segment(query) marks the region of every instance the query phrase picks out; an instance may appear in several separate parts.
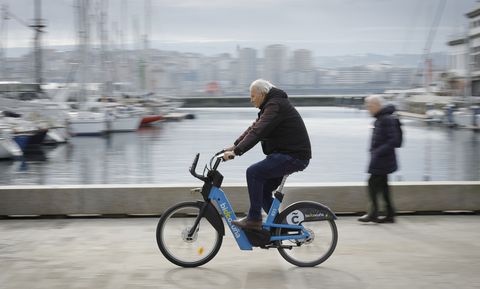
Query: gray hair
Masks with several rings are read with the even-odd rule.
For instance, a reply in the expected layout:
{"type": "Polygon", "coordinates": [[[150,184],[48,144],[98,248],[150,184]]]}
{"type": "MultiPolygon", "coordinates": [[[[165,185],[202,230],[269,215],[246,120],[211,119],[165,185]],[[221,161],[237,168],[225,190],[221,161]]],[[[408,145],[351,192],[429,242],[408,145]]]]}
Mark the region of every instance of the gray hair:
{"type": "Polygon", "coordinates": [[[378,103],[382,108],[385,104],[385,99],[380,95],[372,94],[374,95],[370,95],[365,98],[365,103],[373,103],[371,102],[378,103]]]}
{"type": "Polygon", "coordinates": [[[258,79],[254,81],[253,81],[250,86],[250,93],[255,87],[260,93],[264,94],[267,94],[271,89],[271,88],[275,87],[273,84],[266,80],[262,79],[258,79]]]}

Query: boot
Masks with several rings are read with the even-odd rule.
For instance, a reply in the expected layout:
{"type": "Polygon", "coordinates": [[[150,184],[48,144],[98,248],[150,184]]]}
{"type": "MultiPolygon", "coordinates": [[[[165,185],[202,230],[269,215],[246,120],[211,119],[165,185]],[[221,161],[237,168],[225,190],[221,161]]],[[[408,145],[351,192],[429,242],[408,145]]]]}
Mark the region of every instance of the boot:
{"type": "Polygon", "coordinates": [[[232,224],[239,227],[243,229],[262,230],[262,220],[253,220],[249,219],[246,217],[244,217],[244,218],[232,221],[232,224]]]}
{"type": "Polygon", "coordinates": [[[361,217],[357,219],[359,220],[357,221],[364,222],[373,222],[378,223],[379,221],[380,220],[376,217],[378,216],[366,214],[361,217]]]}

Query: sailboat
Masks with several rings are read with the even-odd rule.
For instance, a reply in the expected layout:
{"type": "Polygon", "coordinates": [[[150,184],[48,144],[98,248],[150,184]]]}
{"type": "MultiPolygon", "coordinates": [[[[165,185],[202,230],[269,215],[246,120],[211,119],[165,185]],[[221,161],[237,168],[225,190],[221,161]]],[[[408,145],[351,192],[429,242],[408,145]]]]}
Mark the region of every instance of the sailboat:
{"type": "Polygon", "coordinates": [[[87,97],[85,88],[86,74],[86,70],[88,59],[87,51],[89,44],[89,24],[87,19],[89,8],[89,2],[84,0],[77,0],[79,28],[80,49],[82,57],[81,72],[82,83],[81,102],[81,111],[70,113],[69,123],[71,132],[75,135],[86,135],[101,134],[107,132],[122,132],[135,131],[139,128],[142,118],[143,110],[137,109],[131,106],[123,105],[115,100],[111,101],[107,96],[114,94],[109,89],[107,78],[107,69],[106,65],[107,61],[105,52],[106,32],[104,28],[104,24],[106,16],[104,2],[98,11],[100,18],[100,22],[101,62],[102,70],[100,74],[102,78],[103,85],[99,96],[97,92],[92,93],[87,97]]]}
{"type": "Polygon", "coordinates": [[[107,128],[107,123],[105,115],[102,113],[96,113],[88,111],[84,111],[80,110],[80,111],[69,112],[69,116],[67,120],[68,131],[72,136],[95,135],[100,135],[106,132],[107,128]]]}
{"type": "Polygon", "coordinates": [[[87,99],[86,94],[87,92],[86,87],[88,52],[90,30],[89,23],[89,1],[85,0],[77,0],[77,16],[78,25],[79,53],[81,58],[80,67],[80,79],[81,86],[79,99],[80,101],[80,109],[77,111],[70,112],[67,120],[68,130],[72,136],[91,135],[99,135],[104,134],[107,130],[107,120],[106,115],[102,112],[96,112],[88,111],[85,105],[87,99]]]}
{"type": "Polygon", "coordinates": [[[144,109],[135,107],[130,105],[126,105],[116,102],[91,101],[87,103],[88,110],[93,112],[104,113],[106,120],[106,132],[123,132],[136,131],[139,127],[141,123],[144,112],[144,109]]]}

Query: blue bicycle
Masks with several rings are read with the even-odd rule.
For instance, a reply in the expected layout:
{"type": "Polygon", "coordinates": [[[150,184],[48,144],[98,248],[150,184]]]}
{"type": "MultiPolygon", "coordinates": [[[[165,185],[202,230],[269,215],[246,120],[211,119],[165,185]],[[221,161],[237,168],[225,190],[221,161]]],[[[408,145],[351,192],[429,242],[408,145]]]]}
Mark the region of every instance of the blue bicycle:
{"type": "Polygon", "coordinates": [[[217,169],[222,160],[223,150],[211,158],[209,167],[205,166],[204,174],[200,175],[195,172],[200,154],[197,154],[190,169],[191,174],[204,182],[202,189],[197,189],[203,197],[203,201],[189,202],[182,202],[171,207],[163,213],[157,225],[156,238],[159,249],[168,260],[177,265],[184,267],[195,267],[203,265],[213,259],[220,249],[225,232],[223,216],[241,250],[250,250],[254,247],[259,247],[265,249],[276,248],[285,260],[297,266],[304,267],[316,266],[329,258],[335,249],[338,238],[338,234],[335,222],[336,216],[329,208],[317,202],[301,201],[292,204],[280,212],[280,205],[284,196],[283,187],[287,176],[284,177],[280,185],[274,194],[275,198],[261,230],[244,230],[232,224],[236,216],[225,194],[221,189],[223,177],[217,169]]]}

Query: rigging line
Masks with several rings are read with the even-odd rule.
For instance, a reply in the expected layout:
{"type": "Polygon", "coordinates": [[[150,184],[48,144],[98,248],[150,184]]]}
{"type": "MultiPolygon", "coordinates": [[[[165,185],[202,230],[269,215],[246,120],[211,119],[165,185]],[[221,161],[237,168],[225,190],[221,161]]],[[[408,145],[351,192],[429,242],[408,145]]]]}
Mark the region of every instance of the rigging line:
{"type": "Polygon", "coordinates": [[[424,61],[418,65],[416,72],[414,76],[413,83],[415,83],[418,77],[422,75],[423,77],[424,73],[421,73],[422,69],[424,66],[424,64],[428,58],[434,38],[436,34],[437,29],[443,13],[444,7],[445,9],[446,0],[442,0],[437,7],[437,9],[431,26],[429,32],[427,36],[427,41],[425,45],[424,51],[423,58],[424,61]]]}
{"type": "Polygon", "coordinates": [[[425,48],[425,52],[428,53],[430,52],[433,41],[434,38],[438,29],[438,26],[442,16],[444,8],[445,8],[446,0],[442,0],[437,8],[437,10],[430,30],[427,38],[427,42],[425,48]]]}

